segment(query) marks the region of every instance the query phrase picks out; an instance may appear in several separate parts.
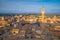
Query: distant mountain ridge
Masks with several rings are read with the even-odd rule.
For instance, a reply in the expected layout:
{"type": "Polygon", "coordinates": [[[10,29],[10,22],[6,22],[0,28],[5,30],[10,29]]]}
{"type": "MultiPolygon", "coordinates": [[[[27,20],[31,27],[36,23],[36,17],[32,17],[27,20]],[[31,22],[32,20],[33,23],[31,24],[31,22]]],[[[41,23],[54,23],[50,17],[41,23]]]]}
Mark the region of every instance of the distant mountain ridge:
{"type": "MultiPolygon", "coordinates": [[[[5,16],[9,15],[7,16],[14,15],[20,15],[18,14],[25,15],[41,15],[41,13],[0,13],[0,16],[5,16]]],[[[56,14],[52,13],[45,13],[45,15],[60,15],[59,13],[54,13],[56,14]]]]}

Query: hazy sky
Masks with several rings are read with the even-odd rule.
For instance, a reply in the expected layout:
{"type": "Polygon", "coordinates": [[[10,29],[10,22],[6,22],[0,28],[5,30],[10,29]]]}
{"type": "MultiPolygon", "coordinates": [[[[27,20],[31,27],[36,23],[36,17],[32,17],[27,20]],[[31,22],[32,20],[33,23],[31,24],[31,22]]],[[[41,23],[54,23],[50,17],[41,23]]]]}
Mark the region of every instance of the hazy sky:
{"type": "Polygon", "coordinates": [[[60,0],[0,0],[0,13],[41,13],[41,9],[43,5],[45,9],[45,13],[60,13],[60,0]]]}

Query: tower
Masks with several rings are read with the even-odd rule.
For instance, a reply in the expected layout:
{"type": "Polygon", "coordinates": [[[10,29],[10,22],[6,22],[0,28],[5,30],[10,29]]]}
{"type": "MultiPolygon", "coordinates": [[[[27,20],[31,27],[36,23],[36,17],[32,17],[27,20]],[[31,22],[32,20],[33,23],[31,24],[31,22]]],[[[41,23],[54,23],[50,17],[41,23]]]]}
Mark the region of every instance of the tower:
{"type": "Polygon", "coordinates": [[[42,13],[42,22],[44,22],[44,7],[43,6],[41,11],[42,13]]]}
{"type": "Polygon", "coordinates": [[[50,23],[53,24],[55,21],[56,23],[56,15],[52,18],[50,23]]]}
{"type": "Polygon", "coordinates": [[[2,20],[4,20],[4,17],[2,17],[2,20]]]}
{"type": "Polygon", "coordinates": [[[53,21],[57,20],[56,19],[56,14],[53,18],[53,21]]]}

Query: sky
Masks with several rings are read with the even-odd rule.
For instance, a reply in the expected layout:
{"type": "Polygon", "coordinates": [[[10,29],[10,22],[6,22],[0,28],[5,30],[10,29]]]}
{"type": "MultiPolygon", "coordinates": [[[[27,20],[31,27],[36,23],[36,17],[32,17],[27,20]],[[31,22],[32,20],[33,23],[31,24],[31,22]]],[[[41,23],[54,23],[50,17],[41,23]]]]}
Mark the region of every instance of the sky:
{"type": "Polygon", "coordinates": [[[45,13],[60,13],[60,0],[0,0],[0,13],[41,13],[42,6],[43,8],[44,6],[45,13]]]}

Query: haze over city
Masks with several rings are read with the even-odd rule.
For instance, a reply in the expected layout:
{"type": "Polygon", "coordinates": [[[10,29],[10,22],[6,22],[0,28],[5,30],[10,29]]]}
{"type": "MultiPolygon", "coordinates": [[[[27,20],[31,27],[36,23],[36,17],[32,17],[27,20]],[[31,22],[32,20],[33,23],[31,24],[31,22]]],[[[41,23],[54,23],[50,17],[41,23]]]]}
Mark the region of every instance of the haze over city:
{"type": "Polygon", "coordinates": [[[50,13],[55,14],[59,14],[60,12],[60,7],[59,3],[60,5],[60,0],[0,0],[0,13],[41,13],[41,9],[43,5],[45,9],[45,13],[49,13],[48,14],[50,13]]]}

